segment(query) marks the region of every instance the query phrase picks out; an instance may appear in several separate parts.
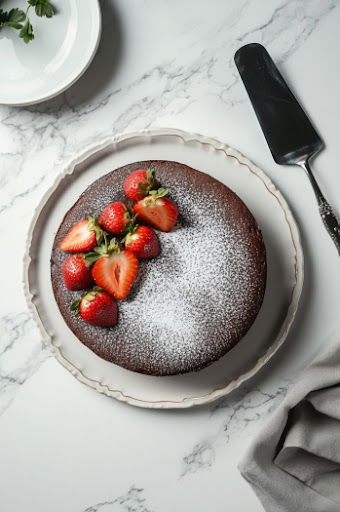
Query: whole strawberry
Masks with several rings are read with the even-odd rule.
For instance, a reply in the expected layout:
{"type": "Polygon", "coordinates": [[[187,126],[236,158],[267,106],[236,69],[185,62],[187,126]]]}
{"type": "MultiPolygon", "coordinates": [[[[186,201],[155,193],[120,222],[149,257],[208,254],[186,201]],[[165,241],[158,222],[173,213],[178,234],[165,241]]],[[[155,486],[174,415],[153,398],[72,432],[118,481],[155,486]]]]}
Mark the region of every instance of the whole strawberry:
{"type": "Polygon", "coordinates": [[[103,232],[99,226],[95,218],[89,216],[88,219],[81,220],[72,226],[60,244],[60,249],[65,252],[84,252],[92,250],[95,246],[100,244],[103,238],[103,232]]]}
{"type": "Polygon", "coordinates": [[[118,310],[116,301],[107,293],[96,286],[93,290],[87,293],[79,300],[73,303],[71,307],[72,310],[77,310],[84,321],[94,326],[109,327],[116,325],[118,317],[118,310]]]}
{"type": "Polygon", "coordinates": [[[100,215],[98,219],[99,224],[107,231],[113,234],[120,235],[124,229],[127,223],[131,221],[132,215],[125,203],[120,201],[118,202],[114,202],[106,206],[100,215]]]}
{"type": "Polygon", "coordinates": [[[138,215],[138,219],[163,232],[169,232],[172,230],[176,223],[178,215],[178,210],[177,206],[173,201],[166,197],[168,190],[163,188],[156,190],[152,190],[148,196],[136,203],[133,207],[133,212],[138,215]]]}
{"type": "Polygon", "coordinates": [[[147,226],[142,226],[136,225],[132,230],[132,232],[127,234],[124,240],[126,249],[132,252],[139,258],[152,258],[157,256],[160,251],[160,247],[159,243],[158,238],[154,230],[147,226]]]}
{"type": "Polygon", "coordinates": [[[73,254],[67,257],[63,263],[62,268],[62,272],[65,285],[68,289],[73,291],[77,290],[81,290],[89,287],[93,282],[93,280],[90,269],[88,265],[85,260],[84,254],[80,253],[76,253],[78,254],[73,254]]]}
{"type": "Polygon", "coordinates": [[[137,201],[141,199],[149,194],[151,190],[159,188],[159,184],[155,177],[155,172],[151,169],[143,170],[145,169],[140,169],[133,172],[125,179],[124,186],[124,191],[126,196],[133,201],[137,201]]]}

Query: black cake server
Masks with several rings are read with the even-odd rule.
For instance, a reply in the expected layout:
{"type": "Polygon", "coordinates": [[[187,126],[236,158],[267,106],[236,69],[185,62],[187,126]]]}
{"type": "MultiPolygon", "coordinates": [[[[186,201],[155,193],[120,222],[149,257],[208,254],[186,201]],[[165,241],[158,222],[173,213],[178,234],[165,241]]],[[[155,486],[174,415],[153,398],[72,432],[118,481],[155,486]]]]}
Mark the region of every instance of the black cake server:
{"type": "Polygon", "coordinates": [[[331,207],[322,193],[312,173],[309,163],[310,159],[318,153],[324,146],[323,142],[300,105],[290,90],[267,51],[261,44],[253,43],[241,47],[235,54],[235,62],[273,157],[276,163],[298,165],[306,171],[315,193],[318,203],[319,211],[325,226],[340,255],[340,225],[331,207]]]}

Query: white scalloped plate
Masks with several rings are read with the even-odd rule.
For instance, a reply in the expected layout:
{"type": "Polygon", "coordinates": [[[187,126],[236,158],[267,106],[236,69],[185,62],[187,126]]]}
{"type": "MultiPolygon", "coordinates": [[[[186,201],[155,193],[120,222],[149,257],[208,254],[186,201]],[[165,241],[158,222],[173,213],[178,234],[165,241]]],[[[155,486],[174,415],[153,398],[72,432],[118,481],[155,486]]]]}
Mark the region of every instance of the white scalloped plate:
{"type": "Polygon", "coordinates": [[[161,408],[183,408],[210,402],[230,392],[255,374],[273,355],[284,342],[295,316],[303,284],[303,255],[297,227],[289,207],[281,194],[265,174],[241,154],[218,141],[205,137],[176,130],[160,129],[113,137],[89,149],[72,162],[41,202],[31,226],[27,248],[25,275],[26,296],[45,340],[58,360],[80,381],[109,396],[140,407],[161,408]],[[178,161],[209,174],[226,184],[243,199],[255,216],[262,230],[267,250],[268,268],[267,286],[263,305],[255,322],[247,334],[236,347],[218,361],[199,372],[167,377],[154,377],[131,372],[98,357],[78,340],[65,323],[60,313],[53,295],[50,276],[50,257],[54,236],[65,214],[88,185],[111,170],[131,162],[150,159],[164,159],[178,161]]]}

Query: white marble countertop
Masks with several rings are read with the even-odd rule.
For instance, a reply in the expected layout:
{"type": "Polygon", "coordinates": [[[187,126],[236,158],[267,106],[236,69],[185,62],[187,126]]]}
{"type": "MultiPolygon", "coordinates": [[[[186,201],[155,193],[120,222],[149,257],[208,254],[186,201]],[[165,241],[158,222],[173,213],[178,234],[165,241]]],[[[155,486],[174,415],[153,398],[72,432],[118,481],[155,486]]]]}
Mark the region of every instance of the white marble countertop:
{"type": "Polygon", "coordinates": [[[338,159],[340,106],[340,75],[337,57],[339,45],[340,6],[336,0],[274,0],[260,3],[254,0],[171,0],[103,0],[103,35],[97,56],[84,76],[65,93],[47,103],[25,108],[0,107],[0,214],[1,266],[0,373],[0,509],[4,512],[95,512],[132,511],[136,512],[215,511],[261,512],[262,508],[249,486],[238,473],[237,464],[248,445],[299,374],[338,325],[340,277],[338,255],[319,218],[312,190],[302,172],[294,168],[281,168],[274,164],[237,74],[233,61],[234,50],[248,42],[260,42],[265,44],[298,94],[326,143],[326,148],[315,161],[315,174],[329,199],[340,214],[340,176],[338,159]],[[229,397],[209,406],[184,411],[161,411],[137,409],[109,399],[82,385],[63,369],[41,344],[40,335],[27,309],[21,284],[25,239],[34,208],[70,158],[88,145],[109,135],[149,127],[175,127],[219,138],[240,150],[265,170],[286,196],[300,224],[306,263],[305,287],[296,322],[284,346],[270,364],[252,381],[229,397]]]}

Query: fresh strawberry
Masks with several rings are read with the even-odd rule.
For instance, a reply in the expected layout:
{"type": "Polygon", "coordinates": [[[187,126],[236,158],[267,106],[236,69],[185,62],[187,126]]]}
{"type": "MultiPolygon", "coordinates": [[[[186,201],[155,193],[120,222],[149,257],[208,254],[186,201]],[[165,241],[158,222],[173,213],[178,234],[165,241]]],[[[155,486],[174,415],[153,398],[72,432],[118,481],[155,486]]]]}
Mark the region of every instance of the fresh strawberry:
{"type": "Polygon", "coordinates": [[[121,250],[117,243],[113,239],[108,248],[104,248],[102,252],[106,252],[104,256],[96,255],[100,258],[95,263],[92,269],[92,275],[96,284],[112,295],[117,299],[121,300],[127,297],[138,272],[138,259],[135,254],[128,250],[121,250]]]}
{"type": "Polygon", "coordinates": [[[136,225],[132,230],[132,232],[127,234],[124,240],[126,249],[132,252],[139,258],[152,258],[158,255],[160,251],[160,247],[158,239],[156,233],[150,227],[146,226],[140,226],[136,225]]]}
{"type": "Polygon", "coordinates": [[[138,218],[160,231],[167,232],[171,231],[176,223],[178,215],[178,210],[177,206],[173,201],[166,197],[164,197],[169,191],[161,188],[156,191],[151,191],[150,195],[141,200],[133,206],[133,212],[138,215],[138,218]]]}
{"type": "Polygon", "coordinates": [[[92,250],[95,246],[100,244],[103,237],[103,232],[98,225],[96,221],[93,217],[88,217],[88,220],[82,220],[73,225],[63,240],[60,244],[60,249],[65,252],[84,252],[92,250]]]}
{"type": "Polygon", "coordinates": [[[80,315],[84,321],[94,326],[109,327],[116,325],[118,316],[118,310],[116,301],[108,294],[96,286],[92,291],[88,292],[79,300],[73,303],[71,307],[72,310],[78,310],[80,315]]]}
{"type": "Polygon", "coordinates": [[[70,290],[79,290],[87,288],[92,284],[93,280],[90,269],[86,263],[84,256],[85,255],[81,253],[71,255],[66,258],[62,266],[62,271],[63,277],[66,287],[70,290]]]}
{"type": "Polygon", "coordinates": [[[124,186],[124,191],[126,196],[133,201],[137,201],[141,199],[149,194],[151,190],[159,188],[159,183],[155,178],[154,171],[151,169],[144,170],[140,169],[133,172],[125,179],[124,186]]]}
{"type": "Polygon", "coordinates": [[[131,221],[132,215],[127,206],[122,202],[113,202],[105,207],[98,219],[99,224],[107,231],[111,233],[116,235],[121,234],[125,227],[127,223],[131,221]]]}

